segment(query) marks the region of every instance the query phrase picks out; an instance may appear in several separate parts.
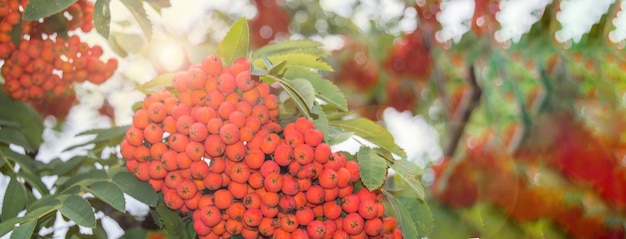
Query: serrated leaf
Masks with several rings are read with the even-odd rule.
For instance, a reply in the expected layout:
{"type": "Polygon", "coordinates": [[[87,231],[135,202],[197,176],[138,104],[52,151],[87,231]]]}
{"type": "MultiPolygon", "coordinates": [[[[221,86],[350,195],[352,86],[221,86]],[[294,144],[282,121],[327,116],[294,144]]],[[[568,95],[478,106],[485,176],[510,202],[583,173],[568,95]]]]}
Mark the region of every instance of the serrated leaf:
{"type": "Polygon", "coordinates": [[[94,26],[97,32],[105,38],[109,38],[110,28],[111,17],[110,8],[110,0],[97,0],[94,5],[94,9],[93,18],[94,26]]]}
{"type": "Polygon", "coordinates": [[[171,87],[173,83],[173,74],[169,73],[165,74],[163,74],[158,76],[153,79],[146,82],[142,84],[137,86],[136,89],[144,93],[151,93],[150,90],[152,88],[171,87]]]}
{"type": "Polygon", "coordinates": [[[150,20],[149,20],[144,8],[143,3],[141,0],[121,0],[121,1],[131,13],[134,17],[138,23],[144,34],[146,38],[146,39],[150,40],[152,35],[152,26],[150,20]]]}
{"type": "Polygon", "coordinates": [[[347,140],[354,136],[354,132],[344,132],[338,128],[330,125],[329,129],[329,133],[328,137],[325,137],[326,143],[330,145],[336,145],[346,141],[347,140]]]}
{"type": "Polygon", "coordinates": [[[30,0],[28,4],[25,6],[23,18],[25,20],[35,20],[47,17],[62,11],[77,1],[78,0],[58,0],[54,1],[46,0],[30,0]]]}
{"type": "Polygon", "coordinates": [[[10,239],[18,239],[31,238],[38,220],[33,220],[21,224],[13,230],[13,232],[11,235],[10,239]]]}
{"type": "Polygon", "coordinates": [[[170,1],[168,0],[145,0],[150,6],[158,12],[163,8],[171,7],[170,1]]]}
{"type": "Polygon", "coordinates": [[[368,119],[362,118],[356,118],[354,119],[329,121],[330,125],[338,127],[344,129],[345,131],[352,132],[370,142],[401,157],[402,158],[406,158],[406,154],[403,149],[398,146],[395,142],[393,137],[389,131],[372,121],[368,119]]]}
{"type": "Polygon", "coordinates": [[[320,74],[312,71],[306,68],[297,66],[291,66],[293,67],[288,67],[283,76],[284,78],[289,79],[306,79],[311,83],[315,90],[315,95],[320,99],[332,106],[341,111],[348,111],[347,101],[344,95],[338,87],[330,81],[322,78],[320,74]]]}
{"type": "Polygon", "coordinates": [[[233,24],[228,32],[222,41],[218,45],[217,50],[217,55],[221,57],[222,60],[225,65],[231,65],[234,60],[239,58],[243,58],[247,57],[249,44],[249,29],[248,24],[245,18],[241,18],[233,24]]]}
{"type": "Polygon", "coordinates": [[[185,228],[184,223],[179,215],[175,212],[166,207],[163,203],[159,203],[156,208],[156,212],[157,218],[154,220],[160,220],[165,229],[168,233],[171,238],[190,238],[189,234],[186,232],[185,228]]]}
{"type": "Polygon", "coordinates": [[[0,91],[0,104],[6,109],[13,109],[11,110],[4,110],[0,111],[0,119],[6,121],[19,122],[21,126],[20,131],[28,141],[29,145],[21,145],[28,151],[32,151],[40,146],[42,142],[42,136],[44,128],[43,124],[43,120],[40,114],[29,105],[23,102],[15,101],[10,98],[2,91],[0,91]]]}
{"type": "Polygon", "coordinates": [[[402,230],[403,238],[420,238],[417,226],[417,224],[408,209],[396,198],[394,196],[383,190],[382,193],[386,196],[395,212],[397,217],[396,220],[397,220],[401,230],[402,230]]]}
{"type": "Polygon", "coordinates": [[[403,159],[394,161],[394,163],[391,167],[401,179],[405,182],[407,187],[415,193],[418,199],[424,200],[425,195],[424,188],[420,179],[422,173],[422,169],[416,164],[406,159],[403,159]]]}
{"type": "Polygon", "coordinates": [[[91,228],[95,228],[96,224],[96,219],[91,204],[85,199],[79,196],[71,195],[64,201],[63,206],[59,210],[63,215],[77,224],[82,226],[91,228]]]}
{"type": "Polygon", "coordinates": [[[158,199],[158,195],[148,183],[139,180],[132,174],[128,172],[118,172],[113,178],[113,183],[117,184],[123,191],[125,193],[141,202],[142,202],[150,206],[156,206],[158,199]]]}
{"type": "Polygon", "coordinates": [[[362,146],[357,154],[357,158],[362,182],[369,190],[375,190],[380,188],[383,184],[385,180],[387,172],[387,164],[386,160],[375,153],[372,149],[368,147],[362,146]]]}
{"type": "Polygon", "coordinates": [[[107,181],[101,181],[93,184],[87,187],[84,187],[87,191],[91,193],[97,198],[110,205],[115,209],[121,212],[125,212],[125,203],[124,194],[121,188],[115,184],[107,181]]]}
{"type": "Polygon", "coordinates": [[[291,52],[301,52],[305,49],[318,48],[323,45],[319,42],[308,40],[292,40],[290,41],[284,41],[279,43],[267,45],[259,49],[254,52],[254,58],[260,58],[260,57],[284,54],[291,52]]]}
{"type": "Polygon", "coordinates": [[[268,75],[269,78],[279,83],[287,93],[290,97],[296,104],[300,110],[306,117],[310,119],[312,118],[311,113],[315,99],[315,93],[313,87],[307,80],[301,79],[289,80],[268,75]]]}
{"type": "MultiPolygon", "coordinates": [[[[268,56],[268,59],[272,62],[277,62],[286,61],[286,67],[291,67],[296,66],[310,69],[314,69],[328,71],[333,71],[332,67],[315,55],[303,53],[299,53],[289,53],[282,55],[278,55],[268,56]]],[[[254,66],[262,68],[263,66],[263,59],[255,59],[253,62],[254,66]]]]}
{"type": "Polygon", "coordinates": [[[17,177],[11,177],[6,189],[3,201],[2,208],[2,219],[6,220],[10,218],[16,217],[20,211],[24,210],[26,203],[26,191],[23,184],[17,181],[17,177]]]}
{"type": "Polygon", "coordinates": [[[300,98],[301,98],[305,105],[307,110],[310,111],[314,108],[313,107],[315,100],[315,91],[311,83],[304,79],[294,79],[296,80],[291,80],[289,83],[294,90],[300,98]]]}
{"type": "Polygon", "coordinates": [[[397,201],[406,208],[416,225],[417,232],[422,238],[428,236],[432,230],[434,226],[434,220],[433,215],[429,207],[424,201],[413,198],[403,197],[396,197],[397,201]]]}
{"type": "Polygon", "coordinates": [[[52,176],[53,175],[60,175],[65,174],[70,171],[74,169],[81,164],[88,158],[84,156],[75,156],[66,161],[55,164],[51,171],[52,176]]]}

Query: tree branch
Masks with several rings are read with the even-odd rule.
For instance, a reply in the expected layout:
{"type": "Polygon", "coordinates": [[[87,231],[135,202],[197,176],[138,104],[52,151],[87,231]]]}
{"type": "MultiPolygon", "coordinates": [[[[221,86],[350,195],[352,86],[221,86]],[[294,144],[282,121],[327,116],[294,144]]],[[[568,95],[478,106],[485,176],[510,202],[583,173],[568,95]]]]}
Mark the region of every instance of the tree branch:
{"type": "Polygon", "coordinates": [[[475,108],[479,106],[482,90],[478,84],[476,77],[475,68],[474,64],[469,65],[469,76],[467,79],[467,83],[470,87],[470,92],[464,94],[460,107],[457,109],[450,121],[450,137],[444,149],[444,154],[447,158],[453,156],[464,132],[465,127],[469,120],[475,108]]]}

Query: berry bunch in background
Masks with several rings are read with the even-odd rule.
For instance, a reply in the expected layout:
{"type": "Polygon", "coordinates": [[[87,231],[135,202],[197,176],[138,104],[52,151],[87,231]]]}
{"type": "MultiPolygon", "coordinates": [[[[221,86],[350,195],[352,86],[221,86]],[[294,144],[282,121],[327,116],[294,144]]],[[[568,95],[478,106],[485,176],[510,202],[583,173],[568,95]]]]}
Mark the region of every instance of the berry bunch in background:
{"type": "Polygon", "coordinates": [[[84,32],[90,32],[93,28],[93,3],[86,0],[79,0],[61,12],[46,18],[35,20],[21,20],[28,1],[7,0],[0,2],[0,59],[4,60],[1,72],[6,81],[2,88],[11,98],[21,101],[38,103],[44,99],[73,94],[73,83],[81,83],[87,81],[96,84],[101,84],[111,77],[118,64],[117,60],[113,58],[106,61],[100,59],[104,50],[98,45],[90,46],[82,41],[77,35],[67,36],[70,32],[80,29],[84,32]]]}
{"type": "Polygon", "coordinates": [[[203,62],[173,75],[173,87],[177,93],[165,91],[148,95],[133,117],[133,123],[120,147],[121,154],[126,160],[127,169],[140,180],[149,182],[156,191],[162,192],[164,203],[169,208],[191,216],[196,233],[202,238],[227,238],[236,235],[246,238],[285,238],[291,236],[302,238],[401,238],[402,234],[393,218],[384,216],[385,210],[380,192],[354,188],[360,178],[359,166],[356,161],[347,160],[342,152],[332,152],[321,131],[315,128],[313,122],[305,118],[300,118],[282,127],[278,119],[278,96],[271,94],[269,85],[250,74],[250,64],[247,59],[239,58],[230,66],[223,66],[220,57],[208,55],[203,62]]]}

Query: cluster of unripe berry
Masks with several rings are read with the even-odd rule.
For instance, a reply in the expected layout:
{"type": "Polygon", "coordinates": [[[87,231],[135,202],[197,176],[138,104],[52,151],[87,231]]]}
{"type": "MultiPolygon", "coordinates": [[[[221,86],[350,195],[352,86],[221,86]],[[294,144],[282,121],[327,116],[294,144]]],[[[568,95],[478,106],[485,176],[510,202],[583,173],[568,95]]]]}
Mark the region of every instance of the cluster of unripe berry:
{"type": "Polygon", "coordinates": [[[64,95],[73,91],[72,86],[74,82],[81,83],[87,80],[95,84],[100,84],[112,76],[117,67],[118,63],[116,59],[109,59],[106,63],[100,60],[104,49],[96,45],[91,47],[75,35],[65,38],[53,26],[66,25],[69,31],[80,29],[86,32],[93,30],[93,4],[87,0],[80,0],[71,5],[57,16],[67,16],[60,19],[56,17],[45,18],[40,21],[20,21],[25,7],[29,1],[5,0],[0,2],[0,59],[4,60],[1,72],[6,81],[2,88],[12,99],[28,102],[38,102],[47,97],[64,95]],[[21,32],[18,45],[10,38],[16,26],[21,32]]]}
{"type": "Polygon", "coordinates": [[[230,66],[223,66],[219,56],[208,56],[202,62],[174,75],[173,83],[178,95],[165,91],[149,95],[145,98],[141,109],[136,111],[133,121],[120,148],[128,169],[141,180],[149,182],[156,191],[162,192],[166,206],[173,210],[192,215],[194,229],[201,238],[227,238],[238,235],[244,238],[401,238],[401,233],[393,217],[385,217],[381,194],[364,189],[355,190],[354,185],[360,178],[359,165],[339,152],[333,153],[320,130],[315,129],[313,122],[301,117],[283,127],[277,122],[279,98],[270,92],[270,86],[250,74],[250,62],[245,59],[238,59],[230,66]]]}

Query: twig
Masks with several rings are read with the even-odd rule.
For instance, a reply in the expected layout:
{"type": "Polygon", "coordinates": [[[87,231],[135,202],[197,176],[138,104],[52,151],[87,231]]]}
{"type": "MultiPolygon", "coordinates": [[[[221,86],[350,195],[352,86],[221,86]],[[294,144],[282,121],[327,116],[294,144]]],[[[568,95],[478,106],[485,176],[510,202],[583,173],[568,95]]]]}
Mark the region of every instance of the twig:
{"type": "Polygon", "coordinates": [[[475,108],[479,106],[482,90],[478,84],[476,77],[475,68],[474,64],[469,65],[469,76],[467,80],[471,90],[469,94],[464,94],[460,107],[456,111],[451,119],[449,140],[444,149],[444,154],[447,158],[453,156],[464,132],[465,127],[468,122],[475,108]]]}

